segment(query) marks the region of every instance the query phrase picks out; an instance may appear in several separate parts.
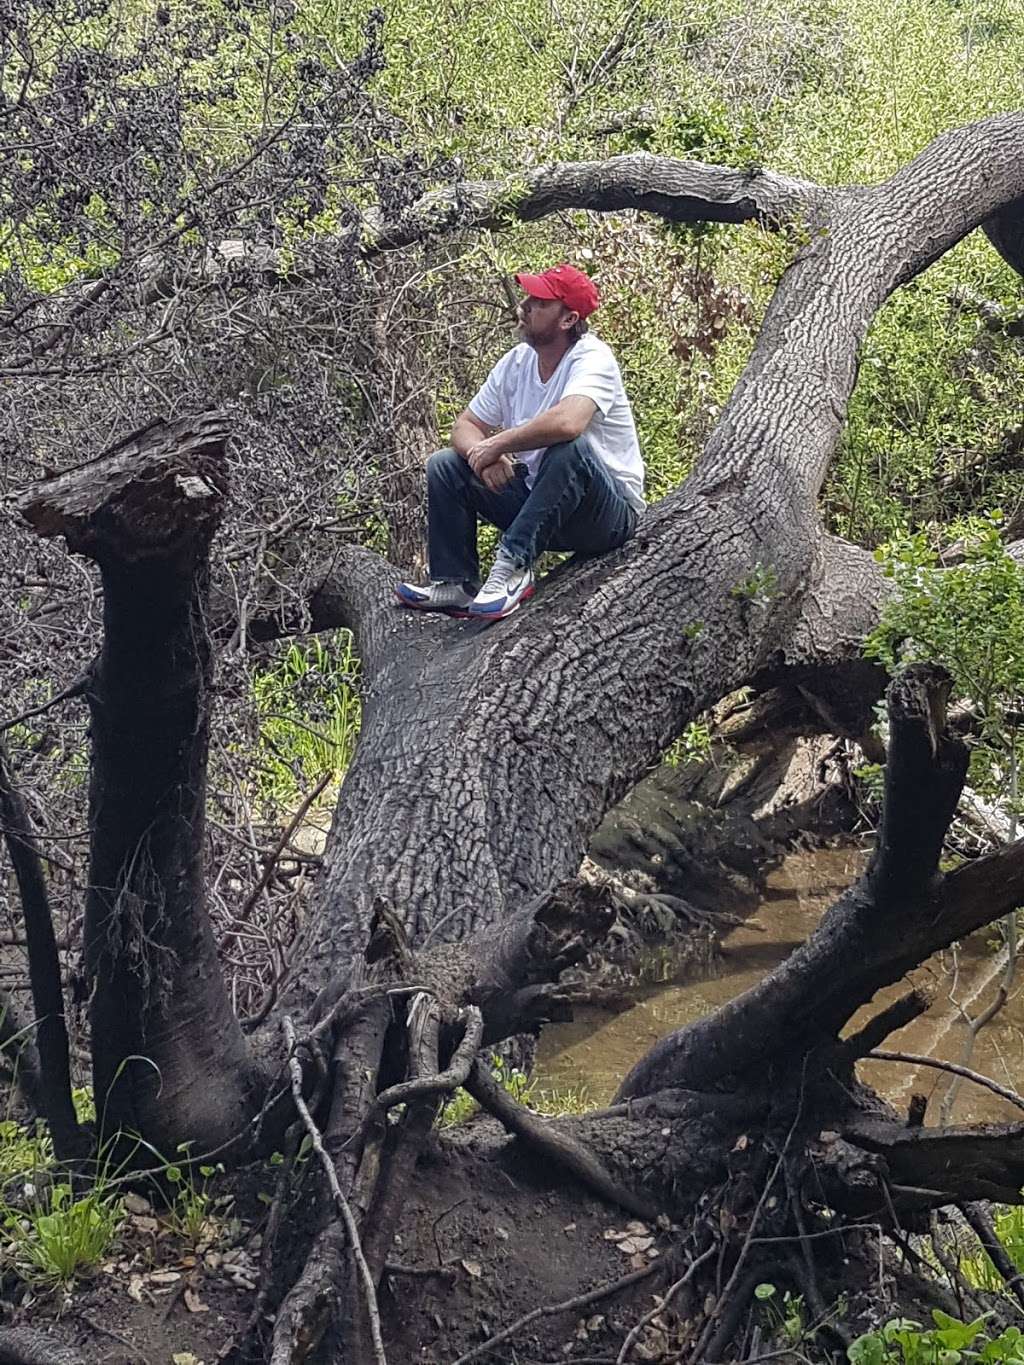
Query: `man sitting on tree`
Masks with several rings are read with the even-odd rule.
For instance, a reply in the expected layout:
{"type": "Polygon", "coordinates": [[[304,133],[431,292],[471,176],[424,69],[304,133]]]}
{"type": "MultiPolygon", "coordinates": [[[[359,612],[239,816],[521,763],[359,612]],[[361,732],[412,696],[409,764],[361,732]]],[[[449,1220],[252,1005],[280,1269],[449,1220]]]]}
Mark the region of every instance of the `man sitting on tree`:
{"type": "Polygon", "coordinates": [[[494,621],[510,614],[534,593],[533,563],[541,550],[564,550],[593,555],[619,547],[633,535],[642,509],[644,468],[633,418],[616,359],[606,344],[588,332],[586,320],[599,304],[599,293],[590,278],[565,263],[536,275],[518,274],[515,278],[526,294],[518,309],[518,329],[523,341],[504,355],[453,426],[451,446],[432,455],[427,462],[429,586],[400,583],[395,590],[402,606],[494,621]],[[492,571],[479,589],[478,516],[503,531],[492,571]]]}

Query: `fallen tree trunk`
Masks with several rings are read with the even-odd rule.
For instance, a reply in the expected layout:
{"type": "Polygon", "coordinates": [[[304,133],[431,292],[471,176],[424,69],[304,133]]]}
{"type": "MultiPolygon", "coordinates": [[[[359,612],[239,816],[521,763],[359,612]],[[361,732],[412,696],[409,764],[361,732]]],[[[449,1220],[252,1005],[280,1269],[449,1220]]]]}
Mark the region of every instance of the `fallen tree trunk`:
{"type": "Polygon", "coordinates": [[[889,182],[876,188],[811,196],[806,205],[808,238],[778,286],[748,365],[688,482],[648,513],[635,540],[618,552],[549,578],[532,609],[493,629],[405,617],[388,606],[389,570],[360,556],[339,558],[318,597],[339,600],[351,563],[363,584],[372,572],[378,596],[335,618],[368,635],[368,694],[360,745],[340,796],[326,875],[302,948],[301,982],[336,974],[364,939],[376,895],[392,901],[414,943],[432,930],[455,940],[576,870],[595,825],[694,715],[769,668],[825,666],[850,653],[875,620],[888,588],[872,556],[822,535],[816,505],[855,378],[859,343],[882,300],[969,231],[1019,197],[1024,181],[1020,115],[999,117],[942,137],[889,182]]]}

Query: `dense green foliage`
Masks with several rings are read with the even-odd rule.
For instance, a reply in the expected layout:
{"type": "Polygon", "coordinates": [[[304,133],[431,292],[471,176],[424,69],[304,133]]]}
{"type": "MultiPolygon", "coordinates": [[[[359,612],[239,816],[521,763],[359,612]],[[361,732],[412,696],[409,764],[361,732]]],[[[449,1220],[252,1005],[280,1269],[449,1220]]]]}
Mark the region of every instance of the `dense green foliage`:
{"type": "Polygon", "coordinates": [[[1020,716],[1024,692],[1024,569],[1004,547],[1000,517],[973,520],[964,527],[961,561],[945,565],[922,531],[878,552],[896,590],[865,650],[894,673],[904,664],[917,660],[938,662],[950,670],[956,694],[971,704],[976,724],[972,739],[971,780],[976,788],[993,798],[1014,822],[1020,816],[1019,771],[1021,756],[1020,716]]]}
{"type": "Polygon", "coordinates": [[[915,1320],[894,1318],[875,1331],[860,1336],[849,1348],[848,1357],[853,1365],[956,1365],[960,1362],[976,1361],[991,1365],[1020,1365],[1024,1360],[1024,1334],[1014,1326],[992,1337],[985,1332],[987,1317],[982,1317],[966,1323],[938,1310],[933,1310],[934,1326],[927,1329],[915,1320]]]}

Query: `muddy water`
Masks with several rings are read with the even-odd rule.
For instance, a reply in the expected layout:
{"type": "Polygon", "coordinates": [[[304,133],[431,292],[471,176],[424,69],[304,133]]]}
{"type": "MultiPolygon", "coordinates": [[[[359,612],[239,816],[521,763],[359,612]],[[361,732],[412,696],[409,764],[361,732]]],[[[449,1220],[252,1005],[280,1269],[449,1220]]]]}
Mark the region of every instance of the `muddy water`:
{"type": "MultiPolygon", "coordinates": [[[[721,958],[705,979],[682,979],[683,970],[662,953],[644,964],[629,1007],[615,1014],[592,1008],[578,1009],[575,1021],[546,1030],[542,1038],[536,1073],[540,1088],[585,1087],[593,1104],[607,1103],[627,1070],[659,1037],[704,1015],[750,987],[808,936],[831,901],[859,875],[864,855],[856,850],[822,850],[791,855],[768,878],[767,894],[755,918],[730,933],[723,941],[721,958]]],[[[962,945],[957,953],[938,954],[913,975],[913,984],[928,984],[935,995],[929,1011],[886,1041],[885,1048],[959,1061],[966,1031],[959,1005],[976,1015],[993,996],[1001,976],[1002,958],[991,946],[996,932],[990,929],[962,945]]],[[[1004,1011],[978,1036],[970,1067],[1019,1092],[1024,1090],[1024,971],[1019,965],[1018,982],[1004,1011]]],[[[951,1077],[933,1069],[870,1061],[860,1065],[861,1077],[903,1109],[914,1092],[929,1095],[927,1123],[938,1123],[939,1106],[951,1077]]],[[[985,1089],[964,1081],[951,1116],[953,1121],[1020,1121],[1022,1112],[985,1089]]],[[[871,1007],[854,1018],[853,1027],[908,990],[906,980],[880,993],[871,1007]]]]}

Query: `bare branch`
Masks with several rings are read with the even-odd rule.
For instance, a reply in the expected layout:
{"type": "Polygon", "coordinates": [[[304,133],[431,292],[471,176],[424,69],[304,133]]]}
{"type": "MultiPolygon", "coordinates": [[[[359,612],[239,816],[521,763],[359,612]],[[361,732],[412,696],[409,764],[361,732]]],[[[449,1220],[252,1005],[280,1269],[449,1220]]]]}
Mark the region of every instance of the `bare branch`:
{"type": "Polygon", "coordinates": [[[531,221],[568,208],[607,211],[634,209],[653,213],[671,221],[739,223],[752,220],[773,228],[818,214],[833,193],[819,186],[754,167],[747,171],[642,153],[631,153],[601,161],[553,164],[509,181],[464,182],[424,196],[397,221],[386,219],[379,211],[366,213],[362,246],[367,254],[406,246],[430,236],[456,229],[498,228],[513,220],[531,221]]]}
{"type": "Polygon", "coordinates": [[[82,1155],[89,1142],[78,1125],[72,1097],[68,1043],[59,957],[44,873],[27,809],[13,781],[6,749],[0,742],[0,823],[19,889],[24,919],[40,1061],[39,1096],[58,1157],[63,1160],[82,1155]]]}

